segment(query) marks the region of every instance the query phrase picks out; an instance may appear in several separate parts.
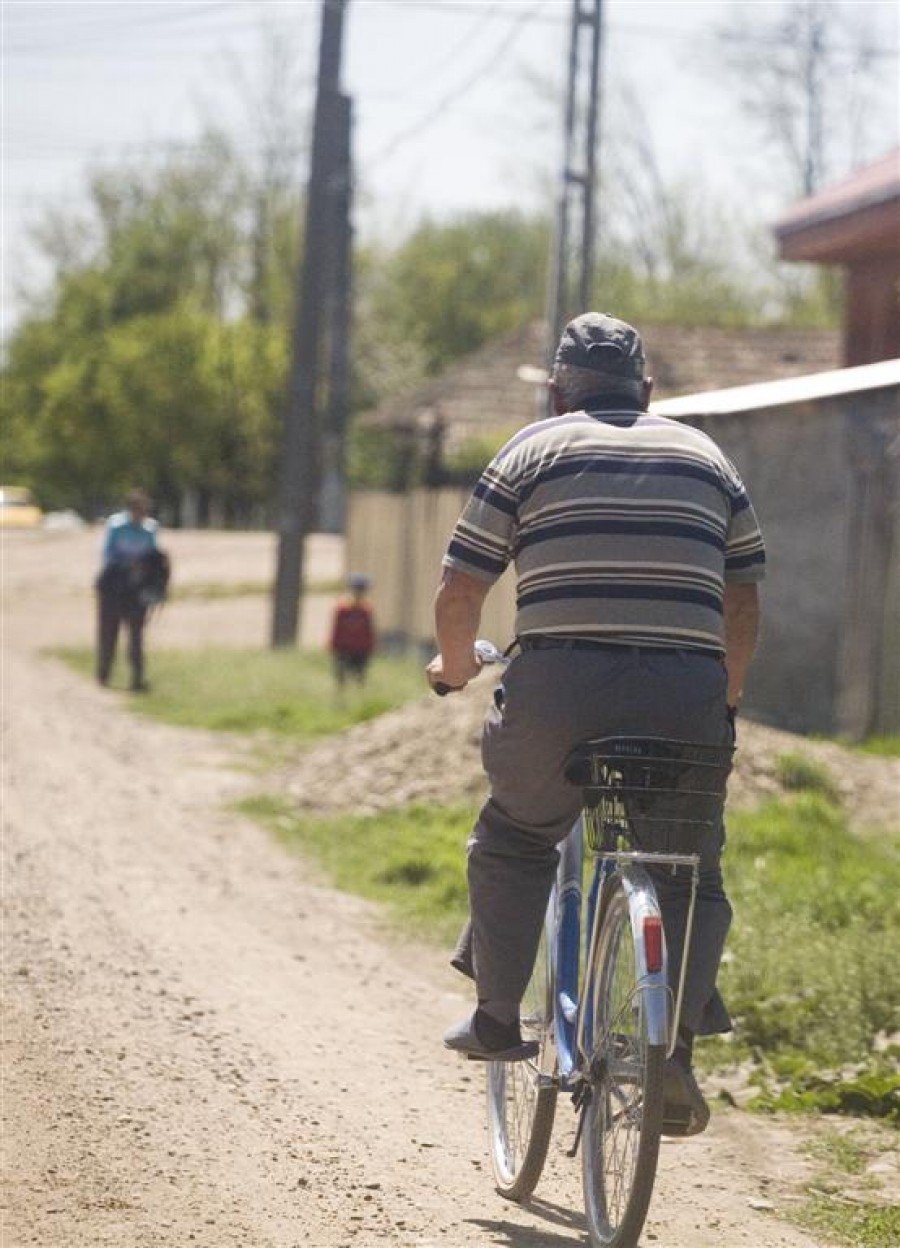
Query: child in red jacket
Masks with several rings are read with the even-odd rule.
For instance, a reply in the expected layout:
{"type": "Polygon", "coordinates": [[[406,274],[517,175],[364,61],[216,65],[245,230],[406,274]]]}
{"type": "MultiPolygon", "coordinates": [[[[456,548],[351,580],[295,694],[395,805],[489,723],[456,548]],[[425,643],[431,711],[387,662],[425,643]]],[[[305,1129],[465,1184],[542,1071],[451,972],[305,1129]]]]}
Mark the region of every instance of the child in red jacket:
{"type": "Polygon", "coordinates": [[[352,574],[348,581],[351,597],[340,602],[335,609],[331,629],[330,649],[333,656],[335,677],[338,686],[342,687],[350,675],[361,685],[365,681],[368,665],[375,646],[375,635],[373,611],[366,599],[369,581],[363,574],[352,574]]]}

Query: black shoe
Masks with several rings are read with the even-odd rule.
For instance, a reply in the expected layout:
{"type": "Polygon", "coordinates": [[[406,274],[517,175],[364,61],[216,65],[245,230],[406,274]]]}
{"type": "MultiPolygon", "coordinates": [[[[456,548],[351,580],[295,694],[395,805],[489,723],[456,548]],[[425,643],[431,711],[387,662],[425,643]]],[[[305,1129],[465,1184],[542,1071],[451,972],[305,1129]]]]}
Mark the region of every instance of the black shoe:
{"type": "Polygon", "coordinates": [[[130,687],[132,693],[150,693],[150,686],[148,682],[143,680],[140,680],[132,683],[130,687]]]}
{"type": "Polygon", "coordinates": [[[447,1048],[460,1053],[471,1060],[488,1061],[521,1061],[536,1057],[540,1051],[537,1041],[523,1041],[518,1023],[503,1025],[485,1015],[483,1011],[477,1009],[474,1016],[450,1029],[444,1036],[444,1044],[447,1048]]]}
{"type": "Polygon", "coordinates": [[[684,1137],[698,1134],[706,1130],[710,1117],[710,1109],[698,1085],[692,1069],[676,1057],[667,1060],[664,1072],[663,1095],[664,1101],[662,1135],[684,1137]]]}

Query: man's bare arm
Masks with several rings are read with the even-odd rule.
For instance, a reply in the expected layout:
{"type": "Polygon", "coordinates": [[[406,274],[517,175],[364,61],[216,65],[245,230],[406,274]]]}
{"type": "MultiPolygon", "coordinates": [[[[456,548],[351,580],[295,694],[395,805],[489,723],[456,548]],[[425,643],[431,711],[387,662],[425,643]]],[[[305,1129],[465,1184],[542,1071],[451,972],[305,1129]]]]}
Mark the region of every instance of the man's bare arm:
{"type": "Polygon", "coordinates": [[[463,686],[478,673],[479,667],[474,655],[474,643],[477,636],[483,602],[490,588],[490,584],[458,570],[445,569],[435,597],[435,626],[439,653],[425,669],[431,684],[442,683],[454,688],[463,686]]]}
{"type": "Polygon", "coordinates": [[[747,671],[756,648],[759,632],[760,611],[758,587],[756,583],[745,584],[726,584],[724,596],[725,662],[728,678],[727,702],[729,706],[736,706],[740,699],[747,671]]]}

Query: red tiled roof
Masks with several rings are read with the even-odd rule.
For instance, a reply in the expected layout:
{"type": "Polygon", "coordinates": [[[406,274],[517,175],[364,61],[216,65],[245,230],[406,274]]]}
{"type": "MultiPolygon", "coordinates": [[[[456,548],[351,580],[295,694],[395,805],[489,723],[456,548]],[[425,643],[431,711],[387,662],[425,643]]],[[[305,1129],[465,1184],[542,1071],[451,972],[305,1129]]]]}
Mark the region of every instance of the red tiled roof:
{"type": "Polygon", "coordinates": [[[823,221],[845,216],[892,199],[900,199],[900,147],[879,161],[856,172],[845,179],[826,188],[794,205],[774,227],[778,237],[823,221]]]}
{"type": "Polygon", "coordinates": [[[849,263],[886,255],[895,258],[900,255],[900,148],[876,163],[798,203],[774,227],[782,258],[789,260],[826,263],[849,263]]]}
{"type": "MultiPolygon", "coordinates": [[[[546,363],[543,325],[536,321],[483,346],[480,350],[448,367],[443,374],[413,392],[388,400],[360,418],[363,424],[392,428],[425,427],[437,418],[444,427],[447,451],[477,437],[502,438],[545,414],[543,403],[544,387],[529,378],[546,363]]],[[[642,327],[649,373],[655,379],[654,398],[665,398],[819,372],[841,366],[841,331],[837,330],[734,329],[651,325],[642,327]]]]}

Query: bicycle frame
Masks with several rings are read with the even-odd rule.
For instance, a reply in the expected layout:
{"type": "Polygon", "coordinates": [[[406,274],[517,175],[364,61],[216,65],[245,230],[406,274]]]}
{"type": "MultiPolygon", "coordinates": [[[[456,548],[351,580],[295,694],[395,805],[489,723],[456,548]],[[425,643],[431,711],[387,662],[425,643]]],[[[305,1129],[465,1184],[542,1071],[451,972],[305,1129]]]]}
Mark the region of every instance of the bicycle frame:
{"type": "Polygon", "coordinates": [[[605,891],[615,875],[621,879],[628,902],[635,939],[635,957],[650,1044],[665,1045],[668,1056],[674,1051],[681,1011],[699,874],[699,856],[611,851],[596,854],[587,901],[586,939],[584,943],[585,980],[580,985],[581,969],[584,844],[583,823],[580,817],[560,848],[555,912],[549,909],[546,931],[550,952],[556,1069],[541,1070],[541,1080],[553,1079],[563,1091],[575,1092],[586,1076],[594,1041],[590,1031],[593,1011],[587,1007],[597,989],[590,976],[602,922],[605,891]],[[657,893],[646,867],[651,865],[692,868],[692,882],[678,990],[673,996],[668,980],[668,960],[657,893]]]}

